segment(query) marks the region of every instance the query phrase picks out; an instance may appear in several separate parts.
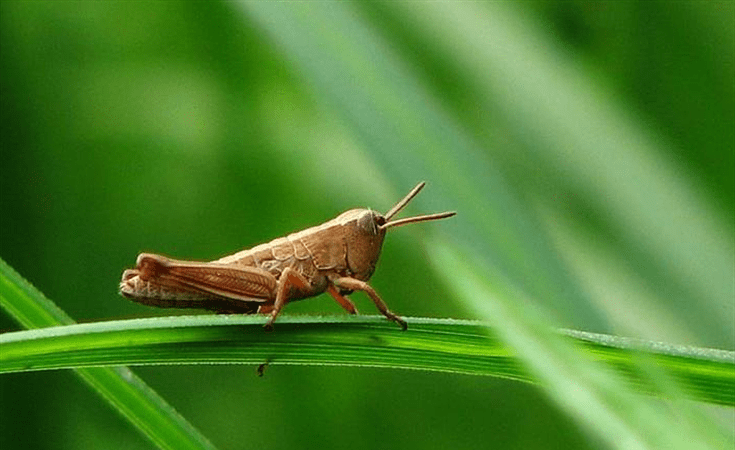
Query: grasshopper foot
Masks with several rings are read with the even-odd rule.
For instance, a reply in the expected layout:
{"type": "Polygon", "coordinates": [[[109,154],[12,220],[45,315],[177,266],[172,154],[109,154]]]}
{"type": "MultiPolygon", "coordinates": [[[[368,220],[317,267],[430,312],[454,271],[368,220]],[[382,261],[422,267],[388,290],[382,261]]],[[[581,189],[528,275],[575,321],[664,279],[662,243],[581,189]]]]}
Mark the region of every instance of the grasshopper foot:
{"type": "Polygon", "coordinates": [[[273,322],[273,318],[270,318],[263,327],[266,332],[272,332],[274,327],[273,322]]]}
{"type": "Polygon", "coordinates": [[[266,361],[266,362],[259,365],[257,369],[257,373],[258,377],[263,377],[264,373],[266,369],[269,365],[269,361],[266,361]]]}
{"type": "Polygon", "coordinates": [[[402,331],[406,331],[408,327],[407,326],[407,322],[404,320],[397,316],[389,317],[389,319],[393,321],[399,325],[401,327],[402,331]]]}

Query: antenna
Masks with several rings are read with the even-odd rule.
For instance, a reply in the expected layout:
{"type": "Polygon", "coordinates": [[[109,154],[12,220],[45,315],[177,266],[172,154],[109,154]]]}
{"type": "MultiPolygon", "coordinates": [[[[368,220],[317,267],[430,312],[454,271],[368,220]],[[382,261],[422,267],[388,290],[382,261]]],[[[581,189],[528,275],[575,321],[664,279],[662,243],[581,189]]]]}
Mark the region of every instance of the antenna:
{"type": "Polygon", "coordinates": [[[401,211],[421,190],[425,186],[425,182],[420,182],[417,186],[412,189],[408,194],[388,211],[384,216],[387,221],[385,224],[379,226],[380,229],[386,229],[390,227],[400,226],[411,223],[441,219],[450,217],[455,215],[457,212],[447,212],[411,217],[397,220],[391,222],[390,219],[401,211]]]}

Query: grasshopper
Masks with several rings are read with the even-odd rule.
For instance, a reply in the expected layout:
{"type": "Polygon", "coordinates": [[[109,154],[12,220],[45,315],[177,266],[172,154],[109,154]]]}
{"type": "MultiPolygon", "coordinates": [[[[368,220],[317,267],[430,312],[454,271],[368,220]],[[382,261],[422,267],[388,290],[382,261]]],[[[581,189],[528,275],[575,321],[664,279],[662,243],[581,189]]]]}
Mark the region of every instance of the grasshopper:
{"type": "Polygon", "coordinates": [[[155,254],[143,253],[138,256],[135,268],[124,271],[120,285],[121,294],[137,302],[158,307],[203,308],[221,313],[271,314],[264,328],[270,332],[278,315],[288,302],[316,296],[326,291],[350,314],[357,314],[356,306],[346,296],[355,291],[364,291],[384,316],[406,329],[406,322],[388,309],[387,305],[367,282],[374,273],[386,232],[390,228],[406,224],[452,217],[456,212],[447,212],[418,216],[390,221],[425,187],[422,181],[384,215],[368,209],[351,209],[325,223],[210,262],[195,262],[176,260],[155,254]]]}

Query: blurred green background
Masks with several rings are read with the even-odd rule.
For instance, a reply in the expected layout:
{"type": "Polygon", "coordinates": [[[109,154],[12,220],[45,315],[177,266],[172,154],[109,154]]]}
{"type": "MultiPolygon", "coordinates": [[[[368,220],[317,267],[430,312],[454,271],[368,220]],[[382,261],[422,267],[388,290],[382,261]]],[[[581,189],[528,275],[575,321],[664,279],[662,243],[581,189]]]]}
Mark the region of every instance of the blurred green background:
{"type": "MultiPolygon", "coordinates": [[[[454,220],[391,231],[372,284],[396,313],[409,316],[485,318],[442,280],[453,277],[453,267],[442,267],[422,243],[435,238],[478,257],[523,295],[552,325],[734,350],[735,92],[735,12],[732,2],[608,2],[438,3],[315,5],[195,2],[0,2],[0,256],[79,322],[183,313],[135,305],[116,294],[119,276],[143,250],[185,259],[213,259],[324,221],[353,206],[385,211],[420,179],[429,182],[408,213],[458,210],[454,220]]],[[[220,448],[597,448],[603,445],[533,385],[456,375],[328,367],[272,367],[261,380],[248,366],[140,367],[134,370],[220,448]]],[[[69,371],[0,376],[0,449],[150,448],[145,440],[69,371]]],[[[343,313],[327,295],[286,307],[287,314],[343,313]]],[[[367,299],[353,295],[362,313],[374,313],[367,299]]],[[[0,315],[2,331],[19,329],[7,315],[0,315]]],[[[713,411],[728,424],[732,411],[713,411]]]]}

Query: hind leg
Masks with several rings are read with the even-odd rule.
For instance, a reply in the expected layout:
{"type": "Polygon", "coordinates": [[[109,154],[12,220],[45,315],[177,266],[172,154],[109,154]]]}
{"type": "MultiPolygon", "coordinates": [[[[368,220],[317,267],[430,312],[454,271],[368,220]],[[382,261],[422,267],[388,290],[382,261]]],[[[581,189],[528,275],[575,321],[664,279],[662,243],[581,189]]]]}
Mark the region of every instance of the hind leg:
{"type": "MultiPolygon", "coordinates": [[[[309,282],[305,277],[295,270],[289,267],[288,266],[281,274],[278,280],[277,292],[275,301],[270,310],[270,317],[264,326],[266,331],[272,331],[274,322],[276,318],[289,299],[290,288],[293,287],[306,290],[309,286],[309,282]]],[[[263,305],[265,308],[266,309],[268,305],[263,305]]]]}

